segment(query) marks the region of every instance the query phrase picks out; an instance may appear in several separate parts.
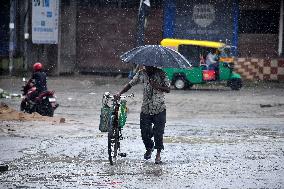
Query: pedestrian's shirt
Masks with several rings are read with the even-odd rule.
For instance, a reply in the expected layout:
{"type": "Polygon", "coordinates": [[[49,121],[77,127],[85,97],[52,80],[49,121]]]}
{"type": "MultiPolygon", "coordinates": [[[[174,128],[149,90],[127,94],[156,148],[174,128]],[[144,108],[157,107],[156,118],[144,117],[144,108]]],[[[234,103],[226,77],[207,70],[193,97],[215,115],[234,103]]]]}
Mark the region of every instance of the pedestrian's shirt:
{"type": "MultiPolygon", "coordinates": [[[[165,110],[166,109],[164,92],[155,89],[151,86],[149,81],[149,77],[145,71],[146,70],[139,70],[133,78],[129,83],[132,87],[133,86],[137,84],[142,83],[144,87],[143,96],[143,101],[141,109],[141,112],[145,114],[155,115],[165,110]]],[[[157,72],[150,78],[154,79],[152,80],[162,86],[166,86],[170,87],[170,83],[166,75],[163,71],[159,71],[161,72],[157,72]]]]}

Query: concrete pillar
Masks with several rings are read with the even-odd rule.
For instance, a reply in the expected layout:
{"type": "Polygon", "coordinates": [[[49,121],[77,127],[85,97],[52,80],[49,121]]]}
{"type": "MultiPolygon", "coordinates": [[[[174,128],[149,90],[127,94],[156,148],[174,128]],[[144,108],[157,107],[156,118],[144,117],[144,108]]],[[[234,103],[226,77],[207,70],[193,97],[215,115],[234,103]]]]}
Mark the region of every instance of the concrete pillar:
{"type": "Polygon", "coordinates": [[[24,20],[24,70],[27,71],[28,65],[28,41],[27,41],[29,38],[29,24],[28,26],[29,20],[29,2],[31,1],[27,0],[24,3],[24,13],[25,11],[24,20]]]}
{"type": "Polygon", "coordinates": [[[281,1],[280,6],[280,12],[279,27],[279,41],[278,50],[278,54],[279,56],[283,56],[283,15],[284,17],[283,12],[283,5],[284,7],[283,2],[284,0],[279,0],[281,1]]]}
{"type": "Polygon", "coordinates": [[[56,75],[58,76],[60,75],[61,63],[61,48],[62,50],[61,43],[61,38],[62,34],[61,36],[62,28],[62,1],[64,0],[59,0],[59,5],[58,26],[58,36],[57,53],[57,60],[56,71],[56,75]]]}
{"type": "Polygon", "coordinates": [[[72,0],[66,1],[62,0],[60,4],[60,19],[59,28],[60,26],[59,33],[59,43],[60,43],[58,47],[61,48],[58,50],[60,58],[58,58],[59,62],[58,66],[59,70],[58,69],[58,74],[65,73],[73,73],[75,69],[76,63],[76,41],[77,19],[77,2],[76,0],[72,0]]]}
{"type": "Polygon", "coordinates": [[[16,37],[15,31],[16,23],[15,25],[16,9],[16,0],[10,0],[10,20],[9,27],[10,31],[9,48],[9,74],[12,75],[13,70],[14,58],[14,54],[16,41],[15,37],[16,37]]]}

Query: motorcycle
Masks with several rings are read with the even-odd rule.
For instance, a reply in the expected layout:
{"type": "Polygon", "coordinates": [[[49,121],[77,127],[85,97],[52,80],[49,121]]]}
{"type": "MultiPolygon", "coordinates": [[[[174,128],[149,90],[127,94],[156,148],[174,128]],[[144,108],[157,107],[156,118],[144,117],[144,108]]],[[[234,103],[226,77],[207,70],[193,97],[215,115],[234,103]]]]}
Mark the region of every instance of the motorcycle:
{"type": "Polygon", "coordinates": [[[30,100],[27,95],[29,95],[36,90],[36,88],[34,84],[34,82],[27,82],[25,78],[23,78],[23,82],[25,83],[22,87],[22,101],[20,107],[21,111],[25,112],[30,113],[36,112],[43,116],[48,116],[53,117],[55,109],[60,105],[56,102],[56,96],[54,95],[54,91],[45,91],[39,94],[34,100],[30,100]]]}

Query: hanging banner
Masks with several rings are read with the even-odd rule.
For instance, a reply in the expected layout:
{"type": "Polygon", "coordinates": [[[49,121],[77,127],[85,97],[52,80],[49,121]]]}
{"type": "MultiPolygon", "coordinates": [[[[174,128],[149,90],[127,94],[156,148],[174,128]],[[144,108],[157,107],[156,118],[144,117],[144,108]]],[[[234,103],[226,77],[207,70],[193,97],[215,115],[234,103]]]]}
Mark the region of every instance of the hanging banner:
{"type": "Polygon", "coordinates": [[[59,4],[59,0],[33,0],[32,3],[32,42],[36,44],[57,44],[58,42],[58,26],[59,4]]]}

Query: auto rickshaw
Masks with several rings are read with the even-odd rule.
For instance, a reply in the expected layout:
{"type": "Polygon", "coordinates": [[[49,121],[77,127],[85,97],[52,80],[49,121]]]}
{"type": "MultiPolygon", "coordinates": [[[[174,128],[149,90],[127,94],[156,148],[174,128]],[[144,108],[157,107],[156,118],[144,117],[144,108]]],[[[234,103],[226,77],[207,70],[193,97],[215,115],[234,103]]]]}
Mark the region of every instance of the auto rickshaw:
{"type": "Polygon", "coordinates": [[[173,86],[177,89],[184,89],[189,88],[196,84],[202,84],[210,82],[217,82],[226,81],[228,87],[229,87],[233,90],[239,90],[242,86],[242,81],[241,76],[233,71],[234,67],[233,57],[231,54],[231,49],[232,47],[220,42],[208,41],[194,40],[174,39],[166,38],[161,41],[161,45],[166,47],[171,48],[179,52],[192,64],[191,68],[184,69],[176,68],[165,68],[163,69],[167,74],[173,86]],[[218,59],[216,69],[212,70],[208,69],[208,67],[205,63],[205,58],[208,53],[217,50],[219,51],[218,59]]]}

